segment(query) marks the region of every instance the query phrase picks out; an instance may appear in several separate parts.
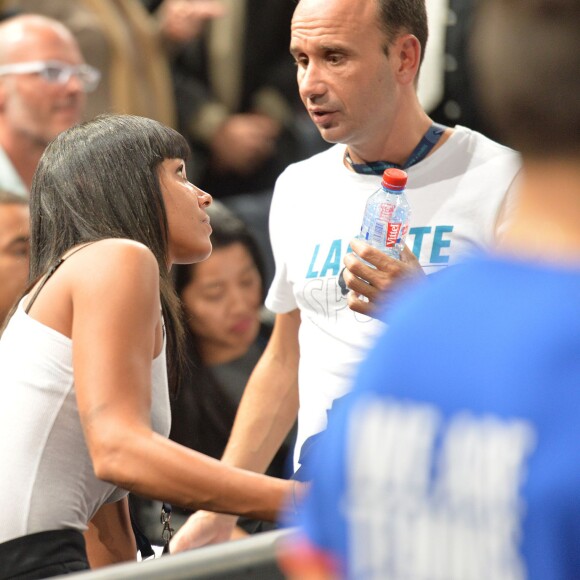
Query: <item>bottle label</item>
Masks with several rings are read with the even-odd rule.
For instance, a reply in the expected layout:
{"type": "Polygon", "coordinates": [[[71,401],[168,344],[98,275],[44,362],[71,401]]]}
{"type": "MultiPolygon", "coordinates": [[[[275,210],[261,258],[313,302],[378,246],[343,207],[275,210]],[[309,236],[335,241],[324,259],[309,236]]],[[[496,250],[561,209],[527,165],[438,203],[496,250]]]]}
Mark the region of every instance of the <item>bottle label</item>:
{"type": "Polygon", "coordinates": [[[395,246],[400,239],[401,228],[402,224],[399,222],[391,222],[387,224],[386,241],[385,245],[390,248],[395,246]]]}
{"type": "Polygon", "coordinates": [[[382,221],[387,222],[391,217],[393,213],[395,208],[394,204],[390,203],[384,203],[380,205],[379,219],[382,221]]]}
{"type": "Polygon", "coordinates": [[[376,221],[373,228],[371,242],[374,246],[380,247],[384,244],[385,238],[385,224],[380,221],[376,221]]]}

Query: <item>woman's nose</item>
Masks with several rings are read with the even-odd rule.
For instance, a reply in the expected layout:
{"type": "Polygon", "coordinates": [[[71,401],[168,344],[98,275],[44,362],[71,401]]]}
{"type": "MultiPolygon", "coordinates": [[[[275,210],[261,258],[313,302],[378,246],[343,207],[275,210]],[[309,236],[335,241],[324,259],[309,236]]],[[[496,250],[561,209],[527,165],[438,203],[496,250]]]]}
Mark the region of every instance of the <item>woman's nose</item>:
{"type": "Polygon", "coordinates": [[[198,202],[200,207],[205,208],[209,207],[212,204],[213,200],[212,196],[208,193],[196,187],[196,194],[198,198],[198,202]]]}

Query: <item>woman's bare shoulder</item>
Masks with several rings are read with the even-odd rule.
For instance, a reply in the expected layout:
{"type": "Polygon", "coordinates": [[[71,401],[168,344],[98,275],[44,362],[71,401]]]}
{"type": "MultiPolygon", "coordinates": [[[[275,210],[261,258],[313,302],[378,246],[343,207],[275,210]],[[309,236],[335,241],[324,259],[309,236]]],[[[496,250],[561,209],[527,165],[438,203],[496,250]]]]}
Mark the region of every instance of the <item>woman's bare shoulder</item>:
{"type": "Polygon", "coordinates": [[[109,268],[123,266],[123,268],[132,267],[154,268],[158,270],[158,263],[152,251],[145,245],[134,240],[117,238],[111,238],[89,243],[70,250],[64,257],[72,262],[74,258],[74,253],[78,255],[78,265],[86,268],[88,264],[92,263],[109,268]]]}
{"type": "Polygon", "coordinates": [[[159,266],[156,258],[151,250],[142,243],[127,239],[105,239],[90,244],[78,252],[76,256],[69,251],[70,266],[75,270],[74,277],[80,286],[86,290],[86,285],[97,291],[102,285],[110,289],[115,288],[122,292],[124,286],[128,292],[138,288],[145,291],[149,289],[158,292],[159,266]]]}
{"type": "Polygon", "coordinates": [[[87,320],[141,317],[154,323],[159,315],[159,266],[151,250],[141,243],[126,239],[106,239],[77,246],[65,253],[62,264],[39,293],[29,314],[38,321],[71,338],[73,320],[87,320]]]}
{"type": "Polygon", "coordinates": [[[72,255],[78,247],[79,252],[87,252],[94,256],[101,255],[106,255],[113,258],[115,255],[138,259],[139,255],[143,259],[148,256],[155,260],[153,253],[145,244],[134,240],[122,238],[107,238],[98,241],[85,243],[70,250],[66,255],[72,255]]]}

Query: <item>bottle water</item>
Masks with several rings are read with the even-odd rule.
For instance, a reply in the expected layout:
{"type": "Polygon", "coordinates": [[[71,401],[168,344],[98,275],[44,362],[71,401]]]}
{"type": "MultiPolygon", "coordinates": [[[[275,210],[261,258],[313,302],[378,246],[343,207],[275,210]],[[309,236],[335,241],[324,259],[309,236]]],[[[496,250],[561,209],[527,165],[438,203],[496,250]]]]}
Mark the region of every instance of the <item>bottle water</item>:
{"type": "Polygon", "coordinates": [[[405,171],[394,168],[384,170],[381,187],[369,197],[366,206],[360,233],[356,238],[362,240],[379,249],[386,254],[398,260],[405,244],[409,228],[410,216],[410,207],[405,192],[405,188],[407,181],[407,175],[405,171]]]}

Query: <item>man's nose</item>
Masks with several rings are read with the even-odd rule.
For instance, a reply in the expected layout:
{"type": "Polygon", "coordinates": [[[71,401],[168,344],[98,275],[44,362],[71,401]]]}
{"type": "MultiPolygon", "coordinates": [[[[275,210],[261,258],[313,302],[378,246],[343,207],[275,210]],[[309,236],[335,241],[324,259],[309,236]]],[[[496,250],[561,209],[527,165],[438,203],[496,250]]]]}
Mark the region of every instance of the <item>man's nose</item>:
{"type": "Polygon", "coordinates": [[[324,83],[320,69],[314,63],[309,63],[303,71],[298,81],[300,94],[303,100],[314,100],[324,94],[326,87],[324,83]]]}
{"type": "Polygon", "coordinates": [[[67,92],[76,93],[86,92],[84,84],[79,76],[73,72],[69,77],[65,84],[65,88],[67,92]]]}

